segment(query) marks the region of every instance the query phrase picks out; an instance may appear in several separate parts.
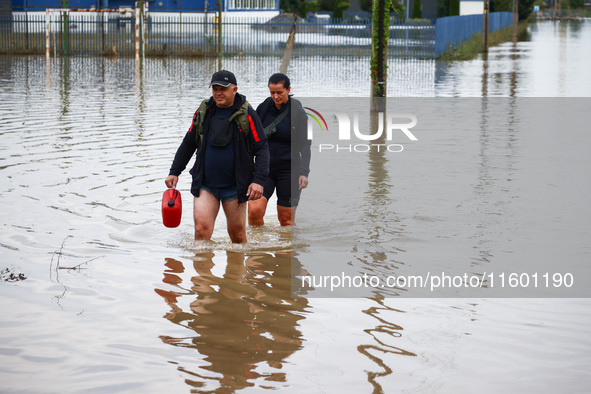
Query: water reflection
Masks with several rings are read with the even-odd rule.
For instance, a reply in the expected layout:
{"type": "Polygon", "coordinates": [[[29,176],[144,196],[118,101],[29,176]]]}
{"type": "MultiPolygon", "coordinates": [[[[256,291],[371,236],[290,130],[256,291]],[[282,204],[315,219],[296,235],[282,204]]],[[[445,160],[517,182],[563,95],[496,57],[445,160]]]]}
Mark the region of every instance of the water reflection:
{"type": "Polygon", "coordinates": [[[511,48],[511,53],[510,57],[511,61],[511,69],[509,87],[509,97],[513,98],[517,96],[517,87],[518,77],[517,79],[518,74],[517,69],[518,71],[518,64],[519,54],[517,44],[518,43],[514,42],[511,48]]]}
{"type": "Polygon", "coordinates": [[[489,69],[489,53],[485,51],[482,55],[482,71],[481,76],[482,86],[481,97],[488,97],[489,95],[488,91],[489,69]]]}
{"type": "Polygon", "coordinates": [[[368,382],[373,386],[373,393],[383,393],[384,389],[377,379],[393,374],[394,370],[383,359],[385,354],[393,354],[401,356],[417,356],[416,354],[408,351],[396,346],[389,344],[385,338],[398,338],[402,336],[403,327],[388,321],[383,315],[383,312],[389,312],[403,313],[403,311],[392,308],[385,304],[383,299],[372,299],[377,305],[364,309],[363,313],[377,320],[378,324],[373,328],[365,329],[364,332],[372,337],[375,344],[358,345],[357,350],[378,365],[382,370],[379,372],[367,371],[368,382]]]}
{"type": "Polygon", "coordinates": [[[569,34],[571,35],[573,39],[578,39],[583,31],[582,28],[585,22],[583,21],[578,21],[574,20],[567,23],[563,24],[566,25],[568,29],[569,34]]]}
{"type": "MultiPolygon", "coordinates": [[[[356,247],[354,253],[358,250],[364,254],[357,258],[363,263],[363,269],[367,272],[378,276],[382,276],[395,271],[401,263],[395,256],[400,250],[395,246],[398,235],[403,231],[398,215],[395,209],[394,192],[394,187],[389,168],[392,167],[391,154],[387,154],[386,149],[374,149],[368,151],[368,180],[367,189],[365,194],[364,215],[367,219],[366,224],[366,238],[362,239],[363,247],[356,247]]],[[[371,99],[369,118],[369,134],[375,134],[381,124],[384,131],[386,126],[388,117],[395,115],[387,113],[387,99],[371,99]]],[[[385,130],[373,143],[376,144],[387,145],[386,134],[385,130]]],[[[381,288],[375,296],[382,297],[387,296],[381,288]]]]}
{"type": "MultiPolygon", "coordinates": [[[[363,271],[378,276],[395,273],[401,263],[395,256],[400,250],[395,247],[397,237],[403,230],[400,224],[400,220],[394,208],[393,190],[396,186],[392,183],[389,167],[389,158],[384,149],[380,150],[375,149],[368,152],[369,174],[364,208],[366,219],[366,230],[367,236],[360,240],[361,245],[356,245],[352,253],[363,263],[363,271]]],[[[366,371],[368,382],[372,385],[374,393],[383,393],[384,389],[378,380],[394,373],[393,369],[385,359],[385,355],[417,356],[415,354],[394,345],[389,341],[401,338],[403,327],[388,320],[383,312],[402,312],[384,304],[384,297],[392,296],[392,290],[389,295],[384,289],[378,289],[376,293],[377,298],[371,300],[375,305],[361,311],[379,322],[377,326],[362,330],[372,338],[370,344],[362,344],[357,347],[358,352],[366,357],[378,366],[380,370],[376,372],[372,370],[366,371]]],[[[394,114],[387,114],[387,99],[371,99],[369,118],[369,134],[375,134],[380,127],[385,125],[388,117],[394,114]]],[[[385,132],[372,143],[379,144],[387,144],[385,132]]]]}
{"type": "MultiPolygon", "coordinates": [[[[518,170],[520,140],[519,135],[520,127],[527,130],[520,122],[527,119],[527,105],[513,96],[505,100],[499,100],[483,98],[481,102],[479,124],[477,178],[474,183],[473,192],[474,211],[481,219],[475,223],[474,233],[470,238],[475,241],[474,249],[477,253],[476,257],[472,259],[472,266],[482,266],[481,270],[486,270],[498,251],[499,238],[498,234],[508,231],[511,227],[507,218],[512,216],[511,207],[512,201],[519,198],[514,186],[515,174],[518,170]]],[[[514,237],[510,233],[507,237],[514,237]]]]}
{"type": "Polygon", "coordinates": [[[70,82],[69,64],[70,60],[67,56],[66,58],[61,58],[62,74],[62,83],[60,87],[60,96],[61,110],[62,122],[69,115],[70,109],[70,90],[69,86],[70,82]]]}
{"type": "Polygon", "coordinates": [[[168,287],[154,289],[172,309],[164,317],[176,325],[186,328],[188,333],[181,337],[161,335],[162,341],[173,346],[195,349],[203,357],[201,365],[179,365],[178,369],[186,374],[186,382],[189,386],[225,393],[256,385],[264,385],[268,388],[278,386],[287,381],[286,374],[282,370],[286,359],[302,347],[302,334],[298,328],[300,320],[305,318],[308,301],[304,298],[291,298],[290,283],[292,257],[290,252],[268,253],[247,253],[228,251],[197,253],[193,258],[193,268],[196,274],[185,284],[181,274],[187,269],[181,261],[170,258],[166,259],[163,281],[168,287]],[[182,298],[189,298],[188,308],[183,306],[182,298]],[[222,273],[216,273],[224,265],[222,273]]]}

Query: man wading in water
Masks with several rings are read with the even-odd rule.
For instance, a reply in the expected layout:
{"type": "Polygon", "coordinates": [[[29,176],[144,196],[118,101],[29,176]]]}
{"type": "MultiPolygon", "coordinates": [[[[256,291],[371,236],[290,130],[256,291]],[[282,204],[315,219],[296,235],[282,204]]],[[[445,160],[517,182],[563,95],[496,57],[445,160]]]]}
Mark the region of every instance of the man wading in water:
{"type": "Polygon", "coordinates": [[[197,150],[195,164],[191,170],[192,180],[191,192],[194,196],[195,240],[210,240],[221,202],[227,221],[227,231],[233,243],[246,243],[246,201],[261,198],[265,181],[269,171],[269,155],[266,136],[259,117],[243,95],[237,93],[237,83],[234,74],[225,70],[214,73],[211,80],[212,96],[209,100],[204,101],[196,112],[191,125],[176,153],[168,176],[165,181],[167,188],[176,188],[178,177],[185,168],[193,155],[197,150]]]}

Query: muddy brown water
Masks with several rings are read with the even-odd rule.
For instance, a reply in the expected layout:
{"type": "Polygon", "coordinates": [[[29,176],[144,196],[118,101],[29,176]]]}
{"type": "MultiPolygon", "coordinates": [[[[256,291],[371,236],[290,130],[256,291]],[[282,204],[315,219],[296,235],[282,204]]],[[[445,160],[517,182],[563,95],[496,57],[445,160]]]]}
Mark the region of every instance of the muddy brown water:
{"type": "MultiPolygon", "coordinates": [[[[221,214],[211,243],[192,241],[190,182],[186,173],[180,180],[184,209],[181,227],[168,230],[161,225],[159,203],[172,157],[200,99],[208,94],[208,81],[218,61],[149,59],[139,71],[132,59],[73,58],[66,61],[33,57],[0,57],[0,166],[1,186],[0,269],[26,279],[0,282],[0,373],[3,392],[261,392],[280,388],[290,392],[442,392],[586,392],[591,382],[590,302],[585,298],[390,298],[342,297],[338,298],[292,297],[290,290],[290,265],[294,260],[290,229],[278,227],[271,203],[266,227],[248,229],[249,244],[238,246],[228,243],[221,214]]],[[[530,40],[492,48],[487,59],[450,63],[410,60],[391,60],[389,69],[388,96],[398,97],[588,97],[591,90],[591,25],[587,21],[576,23],[543,22],[530,27],[530,40]]],[[[368,59],[293,59],[290,68],[294,95],[302,97],[364,97],[369,94],[368,59]]],[[[231,58],[222,60],[224,67],[237,73],[240,90],[255,104],[266,98],[266,78],[280,66],[280,58],[231,58]]],[[[366,223],[358,223],[369,261],[395,259],[397,222],[384,221],[388,226],[368,234],[366,223]]],[[[492,137],[484,180],[506,177],[503,159],[515,146],[492,137]]],[[[574,239],[555,239],[558,246],[579,248],[581,255],[590,256],[583,221],[590,213],[583,208],[578,218],[568,217],[556,228],[574,227],[580,234],[574,239]]],[[[430,246],[436,239],[439,223],[426,214],[411,217],[423,232],[403,240],[430,246]]],[[[503,229],[493,220],[481,229],[481,258],[487,260],[486,249],[495,250],[493,233],[503,229]]],[[[339,231],[310,222],[312,230],[339,246],[339,231]]],[[[503,182],[498,182],[481,195],[481,203],[501,201],[503,182]]],[[[374,198],[377,207],[400,197],[378,188],[374,198]]],[[[548,166],[568,160],[568,153],[547,157],[548,166]]],[[[363,250],[344,251],[352,260],[365,256],[363,250]]],[[[589,161],[579,156],[582,174],[588,173],[589,161]]],[[[513,190],[514,196],[531,195],[533,190],[513,190]]]]}

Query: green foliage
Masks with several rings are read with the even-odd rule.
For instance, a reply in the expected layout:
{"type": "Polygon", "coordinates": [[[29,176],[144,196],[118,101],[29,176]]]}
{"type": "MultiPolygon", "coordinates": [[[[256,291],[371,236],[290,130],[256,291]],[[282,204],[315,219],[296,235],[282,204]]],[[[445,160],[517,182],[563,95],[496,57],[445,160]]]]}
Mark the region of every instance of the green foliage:
{"type": "Polygon", "coordinates": [[[406,8],[400,0],[393,0],[392,2],[391,0],[390,12],[395,13],[400,17],[401,17],[405,16],[406,8]]]}
{"type": "Polygon", "coordinates": [[[369,12],[371,12],[373,3],[372,0],[359,0],[359,5],[362,11],[369,12]]]}
{"type": "MultiPolygon", "coordinates": [[[[536,2],[540,3],[542,9],[545,5],[544,0],[518,0],[518,16],[520,21],[526,19],[533,11],[533,6],[536,2]]],[[[492,0],[490,7],[491,7],[490,12],[503,12],[501,11],[512,12],[513,10],[513,0],[492,0]]]]}
{"type": "Polygon", "coordinates": [[[527,20],[528,17],[533,11],[534,0],[518,0],[518,17],[519,21],[526,20],[527,20]]]}
{"type": "Polygon", "coordinates": [[[574,9],[583,8],[585,4],[585,0],[568,0],[569,7],[570,9],[574,9]]]}
{"type": "Polygon", "coordinates": [[[321,11],[333,11],[337,0],[318,0],[318,4],[320,12],[321,11]]]}
{"type": "Polygon", "coordinates": [[[336,18],[343,18],[344,16],[344,11],[350,7],[348,0],[336,0],[334,5],[333,12],[333,17],[336,18]]]}
{"type": "Polygon", "coordinates": [[[321,10],[319,8],[318,1],[314,0],[315,1],[310,1],[304,2],[304,11],[302,15],[299,16],[304,17],[306,16],[308,12],[313,12],[321,10]]]}
{"type": "Polygon", "coordinates": [[[459,15],[459,0],[437,0],[436,6],[437,18],[443,17],[459,15]]]}
{"type": "Polygon", "coordinates": [[[284,12],[293,13],[297,12],[297,5],[298,1],[296,0],[280,0],[280,4],[279,5],[280,9],[284,11],[284,12]]]}
{"type": "MultiPolygon", "coordinates": [[[[406,8],[401,0],[392,0],[389,9],[391,13],[396,13],[398,16],[403,17],[406,11],[406,8]]],[[[359,4],[362,11],[368,12],[372,12],[373,8],[373,0],[359,0],[359,4]]]]}
{"type": "Polygon", "coordinates": [[[318,0],[318,10],[323,11],[333,11],[333,18],[342,18],[345,10],[349,8],[349,0],[318,0]]]}
{"type": "Polygon", "coordinates": [[[318,5],[316,1],[308,2],[304,0],[280,0],[280,9],[287,13],[297,13],[301,17],[305,17],[308,11],[314,11],[318,9],[318,5]]]}
{"type": "Polygon", "coordinates": [[[414,19],[421,19],[422,17],[422,7],[421,0],[414,0],[413,4],[412,17],[414,19]]]}
{"type": "Polygon", "coordinates": [[[458,0],[449,0],[449,16],[456,16],[460,14],[460,1],[458,0]]]}
{"type": "Polygon", "coordinates": [[[449,15],[449,4],[448,0],[437,0],[436,7],[436,14],[438,18],[445,17],[449,15]]]}
{"type": "Polygon", "coordinates": [[[512,12],[513,6],[513,0],[492,0],[490,4],[490,12],[501,12],[503,11],[512,12]]]}

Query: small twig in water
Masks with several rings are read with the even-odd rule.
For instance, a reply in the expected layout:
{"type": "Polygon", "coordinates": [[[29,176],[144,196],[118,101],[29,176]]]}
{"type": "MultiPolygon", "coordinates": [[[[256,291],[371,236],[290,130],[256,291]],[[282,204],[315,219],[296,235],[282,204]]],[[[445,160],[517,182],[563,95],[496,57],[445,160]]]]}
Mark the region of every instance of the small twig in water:
{"type": "Polygon", "coordinates": [[[101,257],[105,257],[103,256],[100,256],[93,258],[77,265],[70,267],[57,267],[57,269],[72,270],[78,270],[82,269],[81,266],[89,263],[101,257]]]}
{"type": "Polygon", "coordinates": [[[57,256],[56,267],[56,271],[61,268],[60,267],[59,265],[60,263],[60,259],[63,253],[63,250],[66,240],[72,236],[68,235],[63,241],[59,251],[55,251],[52,255],[52,258],[50,264],[50,276],[51,278],[51,273],[53,266],[53,260],[56,254],[58,257],[57,256]]]}

